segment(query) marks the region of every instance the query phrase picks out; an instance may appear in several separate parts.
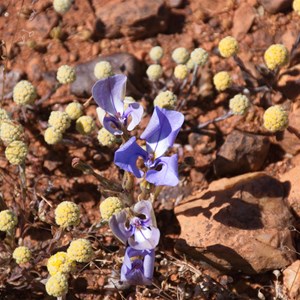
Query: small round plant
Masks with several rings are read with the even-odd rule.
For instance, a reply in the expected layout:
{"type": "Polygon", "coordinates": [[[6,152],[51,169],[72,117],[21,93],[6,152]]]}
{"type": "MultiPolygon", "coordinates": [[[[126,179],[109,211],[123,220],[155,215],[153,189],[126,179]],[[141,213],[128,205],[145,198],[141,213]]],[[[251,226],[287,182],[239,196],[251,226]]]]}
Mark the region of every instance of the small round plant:
{"type": "Polygon", "coordinates": [[[0,130],[0,137],[1,139],[4,143],[8,144],[16,140],[22,139],[21,138],[24,132],[23,127],[19,124],[13,121],[9,120],[5,120],[1,123],[0,130]]]}
{"type": "Polygon", "coordinates": [[[47,282],[45,286],[48,295],[55,297],[61,297],[67,294],[68,290],[68,279],[66,275],[61,273],[56,273],[55,275],[50,277],[47,282]]]}
{"type": "Polygon", "coordinates": [[[23,105],[32,104],[37,97],[36,90],[34,86],[28,81],[26,80],[22,80],[16,84],[13,90],[13,98],[14,102],[20,105],[23,105]]]}
{"type": "Polygon", "coordinates": [[[204,66],[208,59],[208,54],[204,49],[200,48],[197,48],[193,50],[191,54],[191,59],[194,64],[200,66],[204,66]]]}
{"type": "Polygon", "coordinates": [[[28,148],[26,144],[24,142],[20,141],[13,141],[6,147],[5,154],[6,157],[9,162],[14,165],[20,165],[24,162],[26,157],[28,153],[28,148]]]}
{"type": "Polygon", "coordinates": [[[94,68],[94,74],[97,79],[104,79],[109,77],[113,75],[114,75],[113,69],[111,64],[107,61],[101,61],[96,64],[94,68]]]}
{"type": "Polygon", "coordinates": [[[219,91],[223,91],[227,89],[231,86],[232,82],[232,79],[229,73],[225,71],[220,71],[222,72],[218,72],[213,78],[213,81],[216,89],[219,91]]]}
{"type": "Polygon", "coordinates": [[[92,259],[94,253],[92,247],[91,243],[86,239],[78,239],[73,241],[72,241],[68,249],[67,250],[67,254],[68,256],[71,260],[79,262],[79,263],[88,262],[92,259]]]}
{"type": "Polygon", "coordinates": [[[63,65],[58,68],[57,75],[56,77],[59,83],[64,84],[68,84],[73,82],[76,80],[76,76],[75,69],[72,67],[67,65],[63,65]]]}
{"type": "Polygon", "coordinates": [[[294,0],[293,2],[293,6],[292,4],[293,7],[293,9],[299,16],[300,14],[300,0],[294,0]]]}
{"type": "Polygon", "coordinates": [[[53,6],[55,11],[61,14],[63,14],[67,12],[70,8],[72,4],[73,0],[53,0],[53,6]]]}
{"type": "Polygon", "coordinates": [[[29,248],[24,246],[20,246],[15,249],[13,253],[13,257],[15,260],[17,264],[24,264],[29,262],[32,256],[32,254],[29,248]]]}
{"type": "Polygon", "coordinates": [[[47,144],[52,145],[53,145],[60,142],[62,140],[63,136],[62,132],[53,127],[48,127],[45,132],[44,135],[44,139],[47,144]]]}
{"type": "Polygon", "coordinates": [[[162,58],[164,53],[163,48],[159,46],[156,46],[152,48],[151,49],[149,53],[150,58],[155,62],[159,62],[161,58],[162,58]]]}
{"type": "Polygon", "coordinates": [[[92,117],[88,116],[81,116],[81,117],[77,119],[76,124],[76,130],[80,133],[84,135],[87,135],[91,133],[95,128],[95,123],[92,117]]]}
{"type": "Polygon", "coordinates": [[[13,230],[16,226],[18,222],[18,221],[17,217],[13,211],[9,210],[4,210],[0,212],[0,231],[9,232],[13,230]]]}
{"type": "Polygon", "coordinates": [[[58,273],[67,274],[68,274],[74,270],[76,266],[76,263],[69,258],[66,252],[58,252],[50,257],[48,260],[47,264],[47,268],[50,275],[53,276],[58,273]]]}
{"type": "Polygon", "coordinates": [[[186,65],[182,64],[180,64],[176,66],[174,70],[174,76],[176,79],[183,80],[188,77],[189,71],[186,65]]]}
{"type": "Polygon", "coordinates": [[[99,142],[102,146],[111,147],[112,147],[116,144],[117,140],[116,136],[115,135],[111,133],[103,127],[98,132],[97,138],[99,142]]]}
{"type": "Polygon", "coordinates": [[[80,220],[80,211],[78,205],[72,202],[68,201],[63,201],[63,202],[59,204],[55,210],[55,223],[63,228],[66,228],[70,226],[76,226],[79,224],[80,220]]]}
{"type": "Polygon", "coordinates": [[[78,102],[71,102],[73,103],[69,103],[66,108],[65,111],[67,113],[71,120],[77,120],[81,115],[82,117],[83,111],[83,106],[78,102]]]}
{"type": "Polygon", "coordinates": [[[218,46],[221,57],[228,58],[232,56],[236,55],[239,49],[238,43],[236,39],[235,38],[231,36],[227,36],[220,41],[218,46]]]}
{"type": "Polygon", "coordinates": [[[275,105],[270,107],[265,111],[265,112],[263,116],[263,122],[264,126],[268,131],[273,132],[281,131],[285,130],[288,126],[288,115],[287,111],[283,109],[280,105],[275,105]]]}
{"type": "Polygon", "coordinates": [[[52,111],[49,118],[48,123],[52,126],[57,130],[61,132],[63,132],[70,127],[71,123],[71,120],[69,116],[66,112],[58,111],[52,111]]]}
{"type": "Polygon", "coordinates": [[[229,102],[229,107],[231,111],[234,115],[243,115],[247,112],[250,107],[250,102],[248,98],[244,95],[240,94],[238,94],[231,98],[229,102]]]}
{"type": "Polygon", "coordinates": [[[147,69],[146,73],[148,77],[151,81],[155,81],[161,78],[163,73],[163,69],[162,69],[161,65],[157,64],[151,64],[147,69]]]}
{"type": "Polygon", "coordinates": [[[172,59],[178,64],[184,64],[188,61],[190,56],[188,51],[187,49],[183,47],[178,47],[180,48],[176,48],[172,53],[172,59]]]}
{"type": "Polygon", "coordinates": [[[289,54],[287,49],[284,45],[280,44],[275,44],[271,46],[265,51],[264,55],[264,59],[267,66],[269,70],[274,70],[287,64],[289,58],[289,54]]]}
{"type": "Polygon", "coordinates": [[[177,96],[173,93],[170,91],[165,91],[159,93],[154,100],[154,106],[156,106],[167,109],[174,109],[175,106],[177,101],[177,96]]]}
{"type": "Polygon", "coordinates": [[[119,212],[123,209],[123,205],[121,201],[118,197],[109,197],[102,201],[99,206],[102,219],[107,221],[111,218],[113,214],[115,214],[119,212]]]}

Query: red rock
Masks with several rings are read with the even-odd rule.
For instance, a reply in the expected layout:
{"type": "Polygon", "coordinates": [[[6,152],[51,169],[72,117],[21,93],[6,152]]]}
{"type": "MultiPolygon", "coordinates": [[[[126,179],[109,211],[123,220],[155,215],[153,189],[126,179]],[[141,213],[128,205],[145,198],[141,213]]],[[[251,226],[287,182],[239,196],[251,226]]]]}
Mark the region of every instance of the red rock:
{"type": "Polygon", "coordinates": [[[246,3],[243,3],[243,4],[239,6],[234,15],[233,22],[232,34],[237,40],[241,40],[244,36],[250,29],[256,16],[256,12],[254,8],[250,5],[246,3]]]}
{"type": "Polygon", "coordinates": [[[300,260],[297,260],[291,265],[283,271],[283,283],[285,288],[287,289],[289,297],[289,300],[298,300],[300,297],[300,260]]]}
{"type": "Polygon", "coordinates": [[[260,0],[259,2],[262,4],[266,11],[273,14],[279,12],[289,8],[294,0],[260,0]]]}
{"type": "Polygon", "coordinates": [[[181,227],[181,234],[176,244],[176,249],[198,259],[203,260],[218,268],[229,271],[241,271],[247,274],[254,274],[282,268],[293,262],[296,258],[293,245],[292,234],[288,228],[293,223],[293,217],[284,200],[285,194],[284,185],[277,180],[263,173],[249,173],[244,175],[212,182],[206,191],[199,192],[183,200],[174,210],[181,227]],[[283,246],[292,250],[285,250],[283,246]]]}
{"type": "Polygon", "coordinates": [[[113,38],[123,36],[128,36],[137,39],[152,36],[167,29],[169,12],[163,0],[154,0],[150,1],[144,0],[113,0],[102,4],[100,0],[95,0],[93,3],[96,10],[96,16],[100,19],[102,26],[98,24],[98,30],[102,31],[106,37],[113,38]]]}

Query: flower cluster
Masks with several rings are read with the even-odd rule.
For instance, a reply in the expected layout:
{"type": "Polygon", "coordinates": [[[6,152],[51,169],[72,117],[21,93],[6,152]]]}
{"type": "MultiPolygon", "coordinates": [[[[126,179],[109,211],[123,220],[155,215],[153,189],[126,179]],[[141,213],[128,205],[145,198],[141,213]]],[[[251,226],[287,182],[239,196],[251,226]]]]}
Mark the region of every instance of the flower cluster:
{"type": "Polygon", "coordinates": [[[29,248],[24,246],[20,246],[15,249],[13,253],[13,257],[15,260],[17,264],[24,264],[29,262],[32,256],[32,254],[29,248]]]}
{"type": "Polygon", "coordinates": [[[95,128],[95,123],[92,117],[88,116],[82,116],[76,120],[76,130],[80,133],[84,135],[87,135],[91,133],[95,128]]]}
{"type": "Polygon", "coordinates": [[[63,65],[58,68],[58,69],[56,78],[60,84],[68,84],[73,82],[76,80],[76,76],[75,69],[72,67],[67,65],[63,65]]]}
{"type": "Polygon", "coordinates": [[[188,61],[190,57],[189,53],[187,49],[183,47],[178,47],[180,48],[176,48],[172,53],[172,59],[178,64],[184,64],[188,61]]]}
{"type": "Polygon", "coordinates": [[[9,210],[4,210],[0,212],[0,231],[10,232],[11,231],[15,228],[18,222],[18,221],[17,217],[13,211],[9,210]]]}
{"type": "Polygon", "coordinates": [[[78,102],[70,102],[65,109],[65,111],[68,115],[71,120],[76,120],[80,117],[81,117],[83,113],[83,109],[82,105],[78,102]]]}
{"type": "Polygon", "coordinates": [[[76,226],[79,224],[80,220],[80,211],[78,205],[72,202],[68,201],[64,201],[59,204],[55,210],[55,220],[57,224],[63,228],[65,228],[71,226],[76,226]]]}
{"type": "Polygon", "coordinates": [[[300,14],[300,1],[298,0],[294,0],[293,3],[293,9],[299,16],[300,14]]]}
{"type": "Polygon", "coordinates": [[[71,261],[75,261],[81,263],[85,262],[89,262],[92,258],[94,254],[91,243],[86,239],[81,239],[83,238],[72,241],[67,250],[67,254],[69,258],[71,261]]]}
{"type": "Polygon", "coordinates": [[[179,64],[175,67],[174,72],[174,77],[180,80],[184,80],[188,75],[189,71],[188,72],[188,67],[186,65],[182,64],[179,64]]]}
{"type": "Polygon", "coordinates": [[[216,89],[221,92],[224,91],[230,87],[232,83],[232,79],[229,73],[225,71],[223,71],[218,73],[213,77],[213,81],[216,89]]]}
{"type": "Polygon", "coordinates": [[[163,69],[162,69],[161,65],[157,64],[151,64],[147,69],[146,73],[148,77],[151,81],[155,81],[161,78],[163,73],[163,69]]]}
{"type": "Polygon", "coordinates": [[[58,252],[50,257],[48,260],[47,264],[47,268],[50,275],[53,276],[57,274],[57,273],[61,273],[67,275],[75,269],[76,265],[76,263],[70,259],[66,252],[58,252]]]}
{"type": "Polygon", "coordinates": [[[16,84],[13,90],[13,98],[14,102],[20,105],[23,105],[32,104],[37,97],[36,91],[34,86],[28,81],[26,80],[22,80],[16,84]]]}
{"type": "Polygon", "coordinates": [[[54,10],[59,13],[62,14],[66,13],[70,8],[72,4],[73,0],[54,0],[53,3],[54,10]]]}
{"type": "Polygon", "coordinates": [[[20,165],[24,162],[26,157],[28,153],[28,148],[26,144],[22,141],[19,141],[17,140],[12,142],[6,147],[5,151],[5,155],[7,159],[11,164],[16,165],[20,165]]]}
{"type": "Polygon", "coordinates": [[[221,56],[225,58],[228,58],[237,54],[239,48],[238,43],[235,38],[234,38],[231,36],[227,36],[220,41],[218,46],[221,56]]]}
{"type": "Polygon", "coordinates": [[[250,106],[250,102],[248,98],[245,95],[239,94],[237,95],[236,95],[232,98],[231,98],[229,103],[229,107],[231,111],[234,115],[244,115],[248,110],[250,106]]]}
{"type": "Polygon", "coordinates": [[[102,146],[110,147],[111,148],[116,144],[117,140],[116,136],[104,128],[101,128],[98,132],[97,138],[99,142],[102,146]]]}
{"type": "Polygon", "coordinates": [[[159,93],[154,100],[154,106],[157,106],[161,108],[170,109],[174,109],[176,105],[177,99],[177,97],[173,92],[169,91],[165,91],[159,93]]]}
{"type": "Polygon", "coordinates": [[[284,45],[280,44],[275,44],[273,45],[272,45],[265,51],[264,56],[265,62],[267,66],[270,70],[274,70],[286,64],[287,64],[289,57],[288,51],[286,47],[284,45]]]}
{"type": "Polygon", "coordinates": [[[50,277],[47,282],[45,288],[46,286],[46,290],[49,295],[55,297],[61,297],[67,294],[68,290],[68,278],[65,274],[61,273],[56,273],[55,275],[50,277]]]}
{"type": "Polygon", "coordinates": [[[265,112],[263,118],[264,123],[264,127],[268,130],[272,132],[282,131],[287,128],[288,124],[288,114],[282,107],[278,105],[276,105],[269,107],[265,112]]]}
{"type": "Polygon", "coordinates": [[[114,75],[112,65],[107,61],[101,61],[96,64],[94,68],[94,74],[97,79],[104,79],[114,75]]]}
{"type": "Polygon", "coordinates": [[[163,56],[164,52],[162,48],[163,47],[157,46],[156,46],[152,48],[151,49],[149,53],[150,58],[156,63],[160,61],[163,56]]]}
{"type": "Polygon", "coordinates": [[[100,212],[103,219],[104,220],[109,220],[112,216],[114,214],[119,212],[123,209],[123,205],[121,201],[118,197],[109,197],[100,203],[100,212]]]}
{"type": "Polygon", "coordinates": [[[194,65],[203,66],[204,66],[208,59],[208,54],[204,49],[200,48],[197,48],[193,50],[191,54],[191,59],[194,64],[194,65]]]}
{"type": "Polygon", "coordinates": [[[1,122],[0,131],[0,137],[2,141],[6,144],[8,144],[14,141],[20,140],[24,132],[24,130],[22,126],[18,123],[10,120],[4,120],[1,122]]]}

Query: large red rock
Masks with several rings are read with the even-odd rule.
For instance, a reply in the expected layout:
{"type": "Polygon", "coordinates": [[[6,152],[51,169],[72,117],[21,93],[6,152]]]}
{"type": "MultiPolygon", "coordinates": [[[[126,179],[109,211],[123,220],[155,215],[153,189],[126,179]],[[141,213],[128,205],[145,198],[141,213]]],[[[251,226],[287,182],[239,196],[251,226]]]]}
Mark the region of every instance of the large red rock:
{"type": "Polygon", "coordinates": [[[284,270],[283,275],[283,282],[284,286],[286,289],[290,300],[299,300],[300,298],[300,260],[296,260],[291,266],[284,270]]]}
{"type": "Polygon", "coordinates": [[[96,14],[100,21],[97,27],[98,31],[101,31],[106,37],[113,38],[123,36],[128,36],[135,39],[148,37],[167,30],[169,12],[163,0],[153,0],[149,1],[145,0],[118,0],[104,1],[94,0],[93,4],[96,10],[96,14]]]}
{"type": "Polygon", "coordinates": [[[186,199],[174,209],[181,228],[181,233],[176,245],[177,250],[200,260],[204,260],[214,266],[223,270],[235,272],[241,271],[247,274],[254,274],[282,268],[292,263],[296,258],[293,245],[292,233],[288,228],[293,223],[293,218],[285,201],[285,192],[284,185],[277,180],[263,173],[250,173],[228,179],[223,179],[213,182],[206,191],[200,192],[186,199]]]}

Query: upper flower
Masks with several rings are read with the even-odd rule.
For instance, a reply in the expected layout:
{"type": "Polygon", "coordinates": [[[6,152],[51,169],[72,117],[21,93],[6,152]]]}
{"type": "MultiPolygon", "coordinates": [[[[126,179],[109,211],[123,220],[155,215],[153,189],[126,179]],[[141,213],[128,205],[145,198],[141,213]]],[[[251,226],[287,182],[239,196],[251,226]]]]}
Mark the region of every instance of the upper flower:
{"type": "Polygon", "coordinates": [[[145,176],[147,181],[155,185],[166,185],[173,186],[177,185],[179,180],[178,177],[177,155],[175,154],[170,157],[161,157],[173,144],[182,125],[185,117],[179,112],[164,109],[156,106],[148,125],[141,136],[146,142],[146,151],[138,145],[135,137],[130,138],[127,142],[116,151],[114,159],[115,164],[124,170],[133,173],[138,178],[144,177],[144,172],[137,167],[136,162],[139,156],[144,160],[145,167],[148,169],[145,176]]]}
{"type": "Polygon", "coordinates": [[[97,111],[99,119],[102,124],[107,130],[113,134],[117,135],[121,135],[123,132],[124,125],[130,131],[134,129],[139,123],[142,117],[143,113],[143,107],[137,102],[129,104],[126,110],[124,108],[124,101],[126,84],[127,76],[120,74],[118,74],[96,82],[92,89],[92,93],[93,97],[98,105],[97,111]],[[128,117],[131,116],[131,121],[128,125],[128,117]]]}

